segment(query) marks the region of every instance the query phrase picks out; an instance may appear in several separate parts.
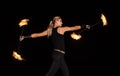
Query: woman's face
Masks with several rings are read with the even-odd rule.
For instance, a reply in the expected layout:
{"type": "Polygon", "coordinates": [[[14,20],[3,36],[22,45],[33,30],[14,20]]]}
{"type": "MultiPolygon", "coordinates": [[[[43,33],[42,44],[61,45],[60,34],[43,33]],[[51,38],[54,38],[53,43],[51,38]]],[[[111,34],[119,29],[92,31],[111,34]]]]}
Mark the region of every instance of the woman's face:
{"type": "Polygon", "coordinates": [[[63,22],[62,24],[62,19],[60,19],[56,20],[57,27],[58,26],[62,26],[63,22]]]}

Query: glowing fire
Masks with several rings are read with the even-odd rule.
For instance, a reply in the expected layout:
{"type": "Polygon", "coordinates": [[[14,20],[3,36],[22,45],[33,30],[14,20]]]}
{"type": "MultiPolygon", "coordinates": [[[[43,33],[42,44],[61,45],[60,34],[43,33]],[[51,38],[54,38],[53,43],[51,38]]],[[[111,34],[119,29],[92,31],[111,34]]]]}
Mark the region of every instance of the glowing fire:
{"type": "Polygon", "coordinates": [[[20,61],[24,60],[21,56],[21,55],[14,51],[13,52],[12,56],[16,59],[20,61]]]}
{"type": "Polygon", "coordinates": [[[29,25],[28,24],[29,19],[22,19],[19,24],[19,27],[21,27],[25,25],[29,25]]]}
{"type": "Polygon", "coordinates": [[[76,40],[80,39],[82,37],[79,33],[78,35],[73,32],[71,35],[72,38],[76,40]]]}
{"type": "Polygon", "coordinates": [[[101,17],[103,24],[103,26],[106,26],[107,25],[107,21],[106,17],[102,14],[101,13],[101,17]]]}

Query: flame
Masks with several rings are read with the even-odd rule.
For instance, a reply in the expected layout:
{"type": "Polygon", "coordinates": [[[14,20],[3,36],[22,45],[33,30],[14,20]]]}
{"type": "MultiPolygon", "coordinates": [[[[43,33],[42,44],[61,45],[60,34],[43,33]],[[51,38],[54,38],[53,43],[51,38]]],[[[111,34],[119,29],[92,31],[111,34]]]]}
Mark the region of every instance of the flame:
{"type": "Polygon", "coordinates": [[[29,25],[28,24],[29,19],[22,19],[19,24],[19,27],[21,27],[25,25],[29,25]]]}
{"type": "Polygon", "coordinates": [[[101,18],[103,23],[103,26],[106,26],[107,24],[107,20],[105,16],[106,15],[101,14],[101,18]]]}
{"type": "Polygon", "coordinates": [[[24,60],[21,56],[21,55],[14,51],[13,52],[12,56],[16,59],[20,61],[24,60]]]}
{"type": "Polygon", "coordinates": [[[72,38],[76,40],[80,39],[82,36],[80,34],[78,35],[73,32],[71,35],[72,38]]]}

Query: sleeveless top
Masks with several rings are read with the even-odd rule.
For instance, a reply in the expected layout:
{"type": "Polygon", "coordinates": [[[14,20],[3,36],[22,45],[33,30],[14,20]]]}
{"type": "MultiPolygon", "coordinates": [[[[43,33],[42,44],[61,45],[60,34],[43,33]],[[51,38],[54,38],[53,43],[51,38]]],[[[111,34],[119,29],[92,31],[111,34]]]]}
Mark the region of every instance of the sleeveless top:
{"type": "Polygon", "coordinates": [[[64,35],[58,33],[57,31],[58,27],[57,28],[53,28],[52,31],[52,35],[50,37],[51,41],[53,45],[54,50],[55,49],[58,49],[64,51],[65,51],[64,36],[64,35]]]}

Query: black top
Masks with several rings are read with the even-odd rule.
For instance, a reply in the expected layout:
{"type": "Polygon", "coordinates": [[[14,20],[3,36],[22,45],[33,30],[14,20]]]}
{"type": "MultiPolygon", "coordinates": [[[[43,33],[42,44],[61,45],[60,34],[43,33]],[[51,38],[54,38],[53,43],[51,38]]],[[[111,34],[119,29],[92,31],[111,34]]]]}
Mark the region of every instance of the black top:
{"type": "Polygon", "coordinates": [[[60,34],[57,32],[57,28],[53,28],[51,38],[53,46],[54,49],[58,49],[64,51],[65,51],[64,36],[65,35],[60,34]]]}

